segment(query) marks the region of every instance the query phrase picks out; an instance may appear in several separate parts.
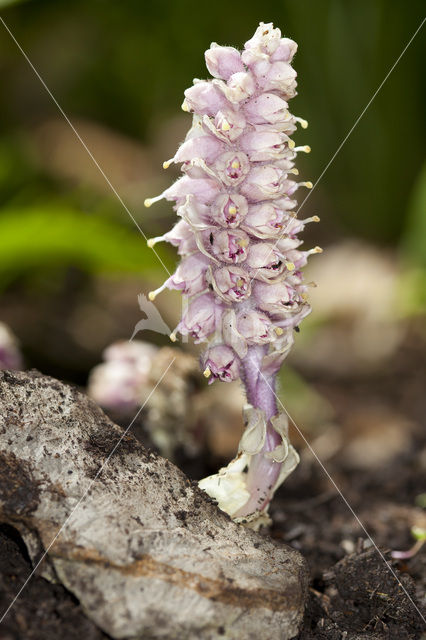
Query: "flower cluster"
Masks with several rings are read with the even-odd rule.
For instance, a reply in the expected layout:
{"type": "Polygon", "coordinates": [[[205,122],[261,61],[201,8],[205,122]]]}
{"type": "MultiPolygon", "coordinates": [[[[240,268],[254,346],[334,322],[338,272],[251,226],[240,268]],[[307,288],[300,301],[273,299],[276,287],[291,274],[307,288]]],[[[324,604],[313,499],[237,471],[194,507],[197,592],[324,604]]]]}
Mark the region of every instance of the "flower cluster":
{"type": "Polygon", "coordinates": [[[209,345],[202,357],[203,374],[210,380],[232,381],[241,377],[247,390],[246,428],[237,458],[216,476],[204,480],[201,485],[219,500],[219,506],[235,517],[245,517],[264,512],[276,487],[297,463],[297,455],[287,441],[287,419],[277,411],[274,388],[275,377],[293,342],[293,331],[310,310],[301,270],[310,254],[322,251],[317,247],[308,251],[300,250],[301,240],[297,237],[307,222],[319,220],[316,216],[306,220],[296,219],[294,194],[299,187],[313,187],[310,182],[296,182],[292,177],[299,174],[293,163],[299,151],[310,152],[307,146],[296,147],[291,137],[299,123],[305,129],[307,122],[288,113],[288,102],[296,93],[296,72],[290,64],[298,46],[270,24],[261,23],[252,38],[247,42],[242,53],[231,47],[212,44],[204,55],[212,80],[194,80],[194,85],[185,92],[183,110],[193,113],[192,127],[173,158],[164,163],[165,169],[172,163],[181,163],[183,176],[162,194],[145,202],[147,206],[162,198],[174,201],[179,221],[165,236],[149,240],[149,246],[163,239],[177,247],[181,260],[176,272],[158,289],[149,294],[152,301],[163,288],[180,290],[188,303],[180,323],[170,338],[175,341],[176,334],[189,335],[198,343],[208,341],[209,345]]]}

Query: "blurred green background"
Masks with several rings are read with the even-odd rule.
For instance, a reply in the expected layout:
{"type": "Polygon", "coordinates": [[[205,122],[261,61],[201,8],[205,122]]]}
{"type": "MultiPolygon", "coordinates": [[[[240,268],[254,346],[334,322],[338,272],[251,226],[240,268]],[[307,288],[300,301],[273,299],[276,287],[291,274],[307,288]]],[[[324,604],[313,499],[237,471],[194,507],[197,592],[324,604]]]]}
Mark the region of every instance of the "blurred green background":
{"type": "MultiPolygon", "coordinates": [[[[271,21],[300,45],[294,64],[299,74],[299,94],[291,103],[292,112],[309,120],[309,129],[297,133],[297,142],[311,145],[313,153],[298,160],[301,177],[315,182],[423,19],[424,3],[416,0],[406,3],[390,0],[325,0],[201,3],[173,2],[29,0],[25,2],[0,2],[1,15],[148,238],[166,231],[174,219],[168,203],[143,209],[144,198],[158,193],[178,175],[161,169],[161,162],[172,155],[191,121],[180,109],[183,92],[195,77],[206,77],[203,53],[212,41],[242,47],[260,21],[271,21]]],[[[1,320],[8,323],[21,342],[28,363],[54,375],[81,383],[110,340],[130,336],[139,317],[136,294],[159,285],[167,276],[126,212],[2,24],[0,24],[0,284],[1,320]]],[[[318,212],[322,223],[309,230],[308,241],[325,247],[351,238],[373,247],[398,265],[399,314],[414,315],[421,313],[426,302],[426,170],[424,162],[426,95],[423,79],[425,54],[423,27],[304,206],[302,218],[318,212]]],[[[164,314],[172,324],[180,303],[173,295],[164,314]]],[[[158,251],[170,270],[175,262],[174,252],[160,246],[158,251]]]]}

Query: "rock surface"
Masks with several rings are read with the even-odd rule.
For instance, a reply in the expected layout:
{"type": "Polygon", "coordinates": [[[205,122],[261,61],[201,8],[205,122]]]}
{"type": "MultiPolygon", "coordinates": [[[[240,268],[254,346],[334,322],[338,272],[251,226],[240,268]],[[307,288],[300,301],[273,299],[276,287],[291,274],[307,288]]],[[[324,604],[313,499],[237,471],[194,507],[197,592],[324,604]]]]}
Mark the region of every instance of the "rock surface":
{"type": "Polygon", "coordinates": [[[305,563],[298,552],[235,524],[211,502],[204,493],[170,462],[143,448],[132,436],[125,434],[110,421],[94,403],[71,387],[34,372],[27,373],[2,371],[0,375],[0,521],[16,527],[24,538],[33,561],[48,550],[43,566],[44,576],[60,582],[77,597],[88,617],[105,632],[116,638],[212,640],[216,638],[286,640],[297,634],[303,613],[307,581],[305,563]]]}

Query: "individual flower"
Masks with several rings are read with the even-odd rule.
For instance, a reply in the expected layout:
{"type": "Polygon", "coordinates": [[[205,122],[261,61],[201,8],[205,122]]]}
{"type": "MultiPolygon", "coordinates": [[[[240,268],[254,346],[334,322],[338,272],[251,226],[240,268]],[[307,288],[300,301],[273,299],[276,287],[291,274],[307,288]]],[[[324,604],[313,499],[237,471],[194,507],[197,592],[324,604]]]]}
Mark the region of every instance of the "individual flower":
{"type": "Polygon", "coordinates": [[[249,298],[251,293],[251,282],[250,275],[242,267],[225,266],[215,270],[210,276],[212,286],[217,295],[225,301],[231,303],[236,302],[240,302],[249,298]]]}
{"type": "Polygon", "coordinates": [[[242,230],[235,229],[237,230],[222,230],[215,234],[211,231],[210,242],[213,255],[215,256],[224,262],[237,264],[245,260],[247,257],[249,246],[249,236],[242,230]]]}
{"type": "Polygon", "coordinates": [[[220,301],[211,293],[206,293],[193,299],[186,310],[180,323],[176,330],[183,335],[189,335],[194,339],[196,343],[204,340],[216,331],[219,327],[224,308],[220,301]]]}
{"type": "Polygon", "coordinates": [[[226,345],[221,344],[209,348],[205,353],[202,360],[206,377],[211,377],[210,382],[212,382],[216,379],[228,382],[238,379],[239,375],[240,363],[239,359],[233,349],[226,345]]]}

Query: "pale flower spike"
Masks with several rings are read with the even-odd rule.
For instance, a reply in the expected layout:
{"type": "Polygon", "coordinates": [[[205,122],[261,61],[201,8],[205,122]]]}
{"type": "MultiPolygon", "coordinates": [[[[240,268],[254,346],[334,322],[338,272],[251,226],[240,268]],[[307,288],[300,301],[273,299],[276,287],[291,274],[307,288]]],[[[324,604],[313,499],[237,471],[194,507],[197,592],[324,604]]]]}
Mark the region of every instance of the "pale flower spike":
{"type": "Polygon", "coordinates": [[[201,368],[209,383],[219,380],[227,382],[241,378],[246,390],[248,404],[244,408],[245,429],[236,458],[216,475],[203,479],[199,485],[233,518],[254,527],[268,521],[267,510],[275,490],[296,466],[300,457],[288,441],[288,421],[285,413],[278,413],[275,392],[276,375],[294,340],[293,332],[310,310],[301,269],[310,255],[321,252],[319,247],[306,251],[298,250],[301,243],[297,235],[307,223],[320,221],[317,215],[300,221],[292,211],[298,203],[292,196],[300,186],[312,188],[312,182],[296,182],[289,176],[298,174],[294,161],[298,152],[310,152],[308,145],[297,147],[291,137],[299,123],[305,129],[308,122],[289,113],[288,101],[296,95],[296,73],[290,64],[298,46],[270,24],[261,23],[254,35],[246,44],[242,53],[231,47],[212,44],[205,54],[207,67],[214,80],[194,80],[194,85],[185,91],[184,111],[193,113],[192,127],[174,157],[163,164],[181,163],[183,176],[161,195],[146,201],[147,206],[163,198],[174,201],[179,221],[171,231],[148,242],[150,247],[163,239],[176,246],[182,259],[174,275],[161,287],[149,295],[151,300],[164,288],[179,289],[188,300],[185,313],[173,334],[190,335],[198,342],[209,342],[201,360],[201,368]]]}

